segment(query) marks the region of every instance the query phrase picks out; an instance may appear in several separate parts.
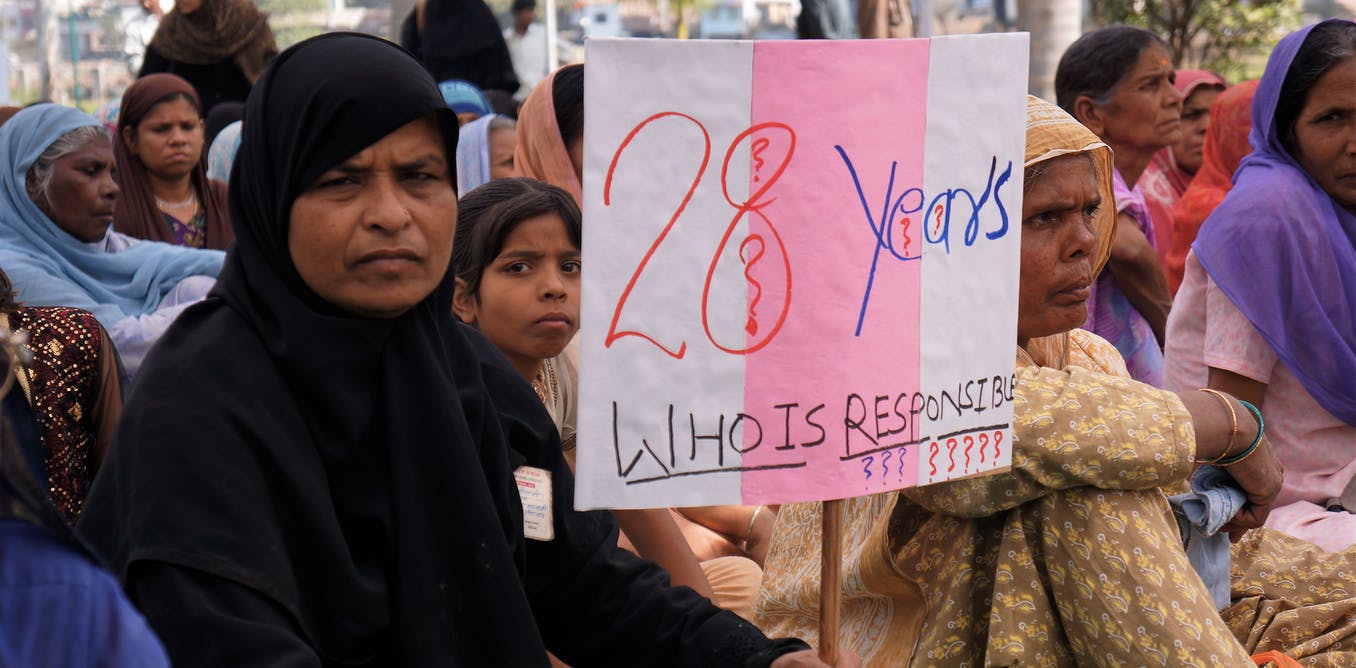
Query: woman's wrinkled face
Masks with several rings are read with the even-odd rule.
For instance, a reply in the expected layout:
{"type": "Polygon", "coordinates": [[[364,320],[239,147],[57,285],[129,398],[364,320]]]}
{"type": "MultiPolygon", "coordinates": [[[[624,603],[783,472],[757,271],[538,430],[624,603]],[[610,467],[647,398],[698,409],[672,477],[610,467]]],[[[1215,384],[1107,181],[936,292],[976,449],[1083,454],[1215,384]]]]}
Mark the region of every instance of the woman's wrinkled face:
{"type": "Polygon", "coordinates": [[[514,156],[517,140],[516,130],[509,128],[500,128],[489,131],[489,151],[491,167],[490,179],[508,178],[520,176],[515,167],[514,156]]]}
{"type": "Polygon", "coordinates": [[[433,118],[422,118],[403,126],[320,176],[291,206],[288,240],[290,255],[302,280],[321,298],[353,314],[371,318],[393,318],[406,312],[434,291],[448,271],[458,210],[442,136],[433,118]]]}
{"type": "Polygon", "coordinates": [[[1187,173],[1194,174],[1198,171],[1203,161],[1203,147],[1210,121],[1210,110],[1223,89],[1215,85],[1203,84],[1196,87],[1183,103],[1181,116],[1182,138],[1174,147],[1173,156],[1178,166],[1187,173]]]}
{"type": "Polygon", "coordinates": [[[1087,303],[1094,278],[1094,254],[1097,247],[1094,224],[1097,213],[1103,205],[1100,188],[1090,157],[1084,153],[1058,157],[1046,162],[1043,169],[1027,185],[1023,201],[1018,326],[1018,345],[1025,345],[1030,339],[1064,332],[1081,326],[1087,318],[1087,303]]]}
{"type": "Polygon", "coordinates": [[[1340,62],[1328,69],[1311,88],[1295,123],[1294,133],[1295,159],[1324,191],[1346,210],[1356,213],[1356,56],[1340,62]]]}
{"type": "Polygon", "coordinates": [[[1181,138],[1181,95],[1173,85],[1175,74],[1168,52],[1160,44],[1152,43],[1143,49],[1135,66],[1113,89],[1110,101],[1098,107],[1096,127],[1089,127],[1116,151],[1131,149],[1153,151],[1177,143],[1181,138]]]}
{"type": "Polygon", "coordinates": [[[116,168],[111,142],[106,136],[100,136],[91,139],[79,149],[56,160],[52,166],[50,187],[45,195],[36,191],[36,184],[28,183],[29,195],[38,206],[58,227],[82,242],[95,242],[103,239],[112,222],[119,191],[115,180],[116,168]]]}
{"type": "Polygon", "coordinates": [[[131,154],[140,158],[150,175],[164,181],[180,181],[189,177],[199,162],[204,148],[204,123],[197,109],[184,97],[176,97],[171,100],[154,105],[135,128],[130,127],[124,128],[123,139],[131,154]]]}

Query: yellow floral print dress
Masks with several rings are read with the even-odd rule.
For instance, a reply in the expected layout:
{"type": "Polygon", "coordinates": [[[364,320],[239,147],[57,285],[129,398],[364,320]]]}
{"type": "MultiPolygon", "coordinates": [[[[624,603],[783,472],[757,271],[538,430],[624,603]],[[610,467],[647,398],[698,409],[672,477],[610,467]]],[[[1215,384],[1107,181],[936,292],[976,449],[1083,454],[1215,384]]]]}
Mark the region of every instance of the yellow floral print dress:
{"type": "MultiPolygon", "coordinates": [[[[1276,647],[1248,644],[1256,652],[1310,642],[1315,654],[1351,651],[1356,640],[1356,602],[1337,585],[1321,596],[1305,591],[1310,577],[1351,587],[1356,560],[1345,554],[1290,577],[1287,593],[1274,584],[1252,592],[1251,614],[1231,605],[1223,620],[1185,555],[1163,489],[1182,485],[1191,471],[1195,445],[1190,416],[1175,395],[1130,380],[1116,350],[1093,334],[1071,331],[1064,369],[1041,367],[1022,354],[1014,407],[1014,461],[1008,472],[845,501],[841,645],[860,653],[866,666],[1253,666],[1249,653],[1234,636],[1242,626],[1251,631],[1263,617],[1274,620],[1327,596],[1323,625],[1294,619],[1264,634],[1276,647]],[[1290,603],[1274,603],[1280,592],[1296,596],[1290,603]],[[1345,611],[1345,626],[1329,624],[1345,611]]],[[[817,642],[819,548],[822,505],[788,504],[780,512],[758,605],[758,622],[766,633],[817,642]]],[[[1235,568],[1268,570],[1277,564],[1235,558],[1235,568]]],[[[1309,663],[1316,666],[1356,666],[1356,655],[1345,653],[1346,663],[1309,663]]],[[[1252,532],[1250,543],[1264,542],[1266,532],[1252,532]]]]}

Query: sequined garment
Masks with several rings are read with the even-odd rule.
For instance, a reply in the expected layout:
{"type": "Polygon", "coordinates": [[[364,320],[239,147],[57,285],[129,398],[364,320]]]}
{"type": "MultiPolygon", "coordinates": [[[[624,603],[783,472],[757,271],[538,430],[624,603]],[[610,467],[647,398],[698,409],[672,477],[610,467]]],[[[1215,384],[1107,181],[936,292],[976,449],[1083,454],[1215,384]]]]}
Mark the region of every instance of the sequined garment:
{"type": "MultiPolygon", "coordinates": [[[[1162,488],[1180,484],[1189,472],[1195,449],[1191,421],[1176,396],[1128,380],[1119,357],[1108,343],[1076,329],[1066,370],[1032,367],[1026,359],[1015,395],[1013,470],[921,488],[844,501],[841,644],[861,654],[865,666],[1251,666],[1248,653],[1283,648],[1307,666],[1352,666],[1356,640],[1355,553],[1324,556],[1285,546],[1256,553],[1270,532],[1255,532],[1235,550],[1234,603],[1221,617],[1184,553],[1162,488]]],[[[758,625],[772,636],[792,635],[814,643],[817,639],[820,504],[789,504],[780,511],[758,606],[758,625]]]]}
{"type": "Polygon", "coordinates": [[[48,479],[48,491],[61,516],[72,524],[79,515],[89,484],[89,460],[96,437],[95,417],[91,408],[97,400],[101,381],[102,329],[93,315],[86,311],[64,307],[20,308],[8,316],[12,329],[28,329],[30,336],[28,346],[34,354],[32,363],[24,372],[23,380],[41,428],[48,479]]]}

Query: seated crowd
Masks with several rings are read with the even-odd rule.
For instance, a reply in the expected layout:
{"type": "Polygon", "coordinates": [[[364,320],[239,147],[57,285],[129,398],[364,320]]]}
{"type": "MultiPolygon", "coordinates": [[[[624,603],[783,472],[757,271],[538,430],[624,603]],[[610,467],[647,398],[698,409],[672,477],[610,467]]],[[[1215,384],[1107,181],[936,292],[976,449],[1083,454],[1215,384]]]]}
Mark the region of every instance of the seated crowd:
{"type": "MultiPolygon", "coordinates": [[[[584,66],[565,66],[534,86],[519,109],[498,109],[472,82],[435,79],[414,54],[380,38],[331,32],[277,53],[262,35],[210,67],[236,68],[244,106],[174,73],[184,45],[166,39],[106,119],[49,102],[18,110],[0,124],[0,542],[0,664],[24,665],[343,666],[819,666],[821,503],[577,512],[573,502],[578,403],[584,108],[584,66]],[[547,476],[554,512],[550,541],[526,535],[515,472],[527,467],[547,476]]],[[[1170,48],[1153,32],[1121,26],[1085,33],[1059,61],[1055,103],[1028,98],[1011,470],[844,501],[840,665],[1356,666],[1356,94],[1356,22],[1333,19],[1295,31],[1275,46],[1261,80],[1230,85],[1212,72],[1172,69],[1170,48]]],[[[423,2],[406,29],[430,53],[423,2]]]]}

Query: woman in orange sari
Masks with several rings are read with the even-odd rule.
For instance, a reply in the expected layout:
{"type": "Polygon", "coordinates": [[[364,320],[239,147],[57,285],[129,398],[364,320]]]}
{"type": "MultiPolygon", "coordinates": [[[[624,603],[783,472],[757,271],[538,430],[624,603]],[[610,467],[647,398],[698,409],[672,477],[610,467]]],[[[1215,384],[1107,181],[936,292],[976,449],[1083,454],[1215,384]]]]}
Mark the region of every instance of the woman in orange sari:
{"type": "Polygon", "coordinates": [[[1171,288],[1176,292],[1184,277],[1186,257],[1203,222],[1232,188],[1232,176],[1242,159],[1252,151],[1247,137],[1252,127],[1251,103],[1259,82],[1255,80],[1237,84],[1220,95],[1210,112],[1211,119],[1204,143],[1202,164],[1188,188],[1173,208],[1173,234],[1164,268],[1171,288]]]}

